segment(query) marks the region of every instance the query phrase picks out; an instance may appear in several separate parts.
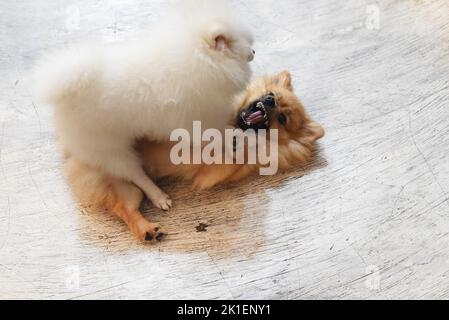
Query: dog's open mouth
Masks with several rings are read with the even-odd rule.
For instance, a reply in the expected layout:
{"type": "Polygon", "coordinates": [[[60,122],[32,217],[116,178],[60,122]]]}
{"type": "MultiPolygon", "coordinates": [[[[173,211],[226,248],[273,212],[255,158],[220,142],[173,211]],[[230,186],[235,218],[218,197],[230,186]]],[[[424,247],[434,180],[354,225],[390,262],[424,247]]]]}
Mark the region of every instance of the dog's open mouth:
{"type": "Polygon", "coordinates": [[[240,115],[247,126],[258,125],[262,124],[262,123],[267,126],[269,125],[269,121],[267,111],[263,103],[259,101],[256,105],[256,111],[243,111],[240,115]]]}
{"type": "Polygon", "coordinates": [[[270,94],[264,96],[260,99],[250,104],[249,107],[240,113],[237,118],[237,126],[243,130],[252,129],[268,129],[271,123],[271,116],[274,110],[275,106],[275,100],[274,95],[270,93],[270,94]]]}

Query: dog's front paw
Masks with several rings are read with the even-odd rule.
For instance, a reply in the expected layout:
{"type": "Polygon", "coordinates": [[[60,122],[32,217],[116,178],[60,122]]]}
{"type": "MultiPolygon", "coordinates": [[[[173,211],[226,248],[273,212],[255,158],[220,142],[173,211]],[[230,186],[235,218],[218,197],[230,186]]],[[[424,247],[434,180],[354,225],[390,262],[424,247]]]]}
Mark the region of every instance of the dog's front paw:
{"type": "Polygon", "coordinates": [[[158,194],[152,197],[150,197],[151,202],[158,208],[163,209],[161,210],[168,211],[172,206],[172,201],[168,195],[162,192],[159,192],[158,194]]]}

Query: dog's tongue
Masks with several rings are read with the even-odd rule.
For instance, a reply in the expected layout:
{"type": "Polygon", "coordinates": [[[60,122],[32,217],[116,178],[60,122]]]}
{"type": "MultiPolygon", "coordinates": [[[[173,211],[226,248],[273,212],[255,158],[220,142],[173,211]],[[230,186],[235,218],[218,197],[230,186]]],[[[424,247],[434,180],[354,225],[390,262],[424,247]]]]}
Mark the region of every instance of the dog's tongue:
{"type": "Polygon", "coordinates": [[[262,111],[259,110],[249,115],[246,120],[247,120],[248,123],[253,124],[257,124],[264,121],[264,117],[262,111]]]}

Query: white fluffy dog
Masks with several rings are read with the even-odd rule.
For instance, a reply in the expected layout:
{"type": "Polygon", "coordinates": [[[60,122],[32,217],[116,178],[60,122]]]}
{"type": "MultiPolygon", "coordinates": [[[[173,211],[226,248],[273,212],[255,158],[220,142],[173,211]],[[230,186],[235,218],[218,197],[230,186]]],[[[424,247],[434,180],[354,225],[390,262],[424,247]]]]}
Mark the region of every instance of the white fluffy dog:
{"type": "Polygon", "coordinates": [[[141,188],[156,207],[166,210],[172,205],[168,196],[157,187],[145,173],[133,148],[136,139],[144,137],[154,140],[168,140],[172,130],[179,128],[192,129],[192,120],[202,120],[202,128],[215,128],[222,129],[233,110],[231,100],[234,95],[245,88],[251,77],[249,62],[253,59],[252,36],[220,2],[196,0],[183,8],[182,15],[174,17],[138,40],[112,45],[89,45],[70,49],[50,55],[37,67],[36,92],[44,101],[55,106],[55,120],[57,133],[64,151],[87,164],[118,178],[126,179],[141,188]]]}

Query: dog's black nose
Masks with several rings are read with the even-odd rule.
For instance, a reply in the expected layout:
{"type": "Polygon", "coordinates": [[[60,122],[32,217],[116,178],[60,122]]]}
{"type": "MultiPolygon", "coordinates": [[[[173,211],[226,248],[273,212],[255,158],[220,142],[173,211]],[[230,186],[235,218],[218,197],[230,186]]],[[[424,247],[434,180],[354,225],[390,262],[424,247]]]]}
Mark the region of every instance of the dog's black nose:
{"type": "Polygon", "coordinates": [[[265,105],[273,107],[275,106],[275,98],[274,94],[270,92],[270,93],[266,95],[263,99],[264,106],[265,105]]]}

